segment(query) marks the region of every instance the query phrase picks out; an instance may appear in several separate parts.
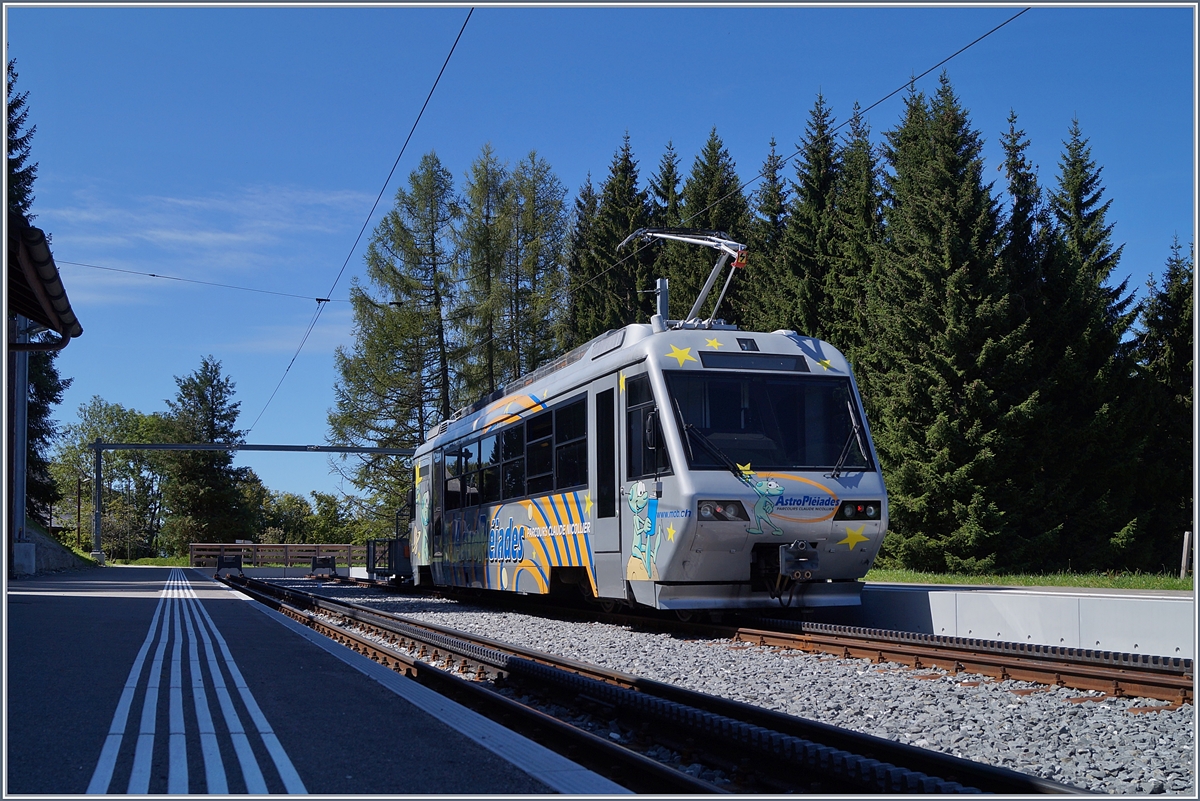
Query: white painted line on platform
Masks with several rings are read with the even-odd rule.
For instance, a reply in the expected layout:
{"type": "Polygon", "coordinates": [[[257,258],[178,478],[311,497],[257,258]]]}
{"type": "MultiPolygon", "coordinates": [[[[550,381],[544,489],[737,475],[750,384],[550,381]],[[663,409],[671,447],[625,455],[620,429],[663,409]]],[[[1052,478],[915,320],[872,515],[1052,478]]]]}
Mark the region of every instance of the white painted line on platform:
{"type": "Polygon", "coordinates": [[[247,598],[253,607],[312,642],[345,663],[358,670],[406,700],[559,793],[578,795],[604,795],[631,794],[630,790],[605,778],[453,701],[345,647],[281,614],[247,598]]]}
{"type": "Polygon", "coordinates": [[[153,641],[166,598],[166,587],[159,595],[159,600],[152,617],[147,636],[136,656],[118,702],[106,740],[86,793],[91,794],[107,794],[127,722],[129,712],[145,658],[153,641]]]}
{"type": "Polygon", "coordinates": [[[190,604],[184,603],[184,619],[188,642],[190,673],[192,680],[192,690],[205,769],[206,787],[208,794],[223,795],[228,793],[227,779],[210,710],[201,667],[197,634],[193,626],[190,604]]]}
{"type": "Polygon", "coordinates": [[[172,569],[160,594],[147,635],[135,659],[87,791],[90,795],[108,793],[128,722],[151,646],[156,645],[145,680],[139,729],[126,794],[148,794],[154,772],[159,692],[166,662],[167,646],[171,645],[168,682],[167,793],[188,794],[190,789],[184,709],[183,644],[185,629],[188,646],[188,663],[200,745],[205,767],[206,792],[223,796],[230,791],[203,676],[205,662],[245,781],[246,793],[268,794],[268,786],[225,680],[222,662],[277,769],[287,793],[304,794],[306,788],[253,696],[229,650],[228,645],[181,569],[172,569]],[[200,658],[201,644],[206,658],[200,658]]]}
{"type": "Polygon", "coordinates": [[[188,591],[192,599],[212,630],[213,634],[221,650],[223,658],[241,698],[264,743],[289,794],[306,794],[307,790],[294,766],[259,706],[238,667],[225,640],[189,584],[188,591]]]}

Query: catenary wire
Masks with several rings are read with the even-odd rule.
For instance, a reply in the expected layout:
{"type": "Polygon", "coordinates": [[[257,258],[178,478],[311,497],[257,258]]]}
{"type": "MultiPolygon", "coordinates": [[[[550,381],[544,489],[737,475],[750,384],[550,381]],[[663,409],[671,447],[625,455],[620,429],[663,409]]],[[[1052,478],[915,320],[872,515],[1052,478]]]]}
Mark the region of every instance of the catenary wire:
{"type": "MultiPolygon", "coordinates": [[[[405,151],[429,103],[474,11],[474,6],[469,11],[459,31],[399,152],[345,260],[331,286],[327,296],[332,294],[340,280],[396,170],[405,151]]],[[[320,317],[326,301],[319,298],[317,308],[294,354],[279,381],[253,423],[246,432],[247,436],[253,430],[278,392],[297,357],[298,357],[320,317]]]]}
{"type": "Polygon", "coordinates": [[[56,264],[65,264],[90,268],[99,270],[137,275],[228,289],[287,297],[322,302],[349,302],[349,299],[315,298],[315,297],[255,288],[211,282],[160,274],[97,265],[56,259],[56,264]]]}

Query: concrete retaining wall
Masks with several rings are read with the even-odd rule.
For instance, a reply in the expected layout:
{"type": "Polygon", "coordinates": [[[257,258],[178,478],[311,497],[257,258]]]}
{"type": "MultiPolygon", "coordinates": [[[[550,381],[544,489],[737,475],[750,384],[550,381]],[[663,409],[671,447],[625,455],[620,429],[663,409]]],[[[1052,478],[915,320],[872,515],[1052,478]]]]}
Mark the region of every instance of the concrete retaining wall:
{"type": "Polygon", "coordinates": [[[1189,592],[1142,592],[1069,588],[1018,588],[888,584],[867,584],[862,593],[862,606],[814,611],[814,621],[952,636],[1156,655],[1194,658],[1196,624],[1194,594],[1189,592]]]}

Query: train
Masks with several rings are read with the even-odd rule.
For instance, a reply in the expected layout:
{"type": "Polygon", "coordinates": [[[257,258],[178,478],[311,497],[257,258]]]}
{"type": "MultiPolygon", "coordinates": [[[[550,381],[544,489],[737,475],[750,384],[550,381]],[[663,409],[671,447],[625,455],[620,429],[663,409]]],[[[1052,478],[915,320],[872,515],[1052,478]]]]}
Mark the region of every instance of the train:
{"type": "Polygon", "coordinates": [[[669,239],[714,248],[721,253],[687,320],[666,320],[668,283],[659,278],[657,312],[650,321],[608,331],[434,426],[414,453],[408,553],[414,584],[545,596],[580,595],[607,610],[625,606],[672,610],[685,619],[694,613],[781,606],[799,608],[855,605],[888,527],[887,493],[854,375],[845,356],[829,343],[791,331],[746,332],[715,317],[735,272],[746,263],[746,248],[719,231],[655,228],[638,230],[625,241],[669,239]],[[711,313],[701,320],[699,311],[727,264],[730,273],[711,313]]]}

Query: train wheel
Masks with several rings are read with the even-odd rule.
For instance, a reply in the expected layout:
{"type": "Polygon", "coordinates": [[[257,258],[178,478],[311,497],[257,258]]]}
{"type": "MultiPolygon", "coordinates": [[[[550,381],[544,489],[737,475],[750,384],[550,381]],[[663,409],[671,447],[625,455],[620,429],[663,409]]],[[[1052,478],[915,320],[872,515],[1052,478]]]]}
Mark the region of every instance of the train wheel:
{"type": "Polygon", "coordinates": [[[692,610],[677,609],[675,612],[676,617],[682,622],[690,622],[697,618],[696,613],[692,610]]]}
{"type": "Polygon", "coordinates": [[[612,599],[604,599],[599,602],[599,604],[601,611],[608,614],[615,612],[618,606],[619,602],[612,599]]]}

